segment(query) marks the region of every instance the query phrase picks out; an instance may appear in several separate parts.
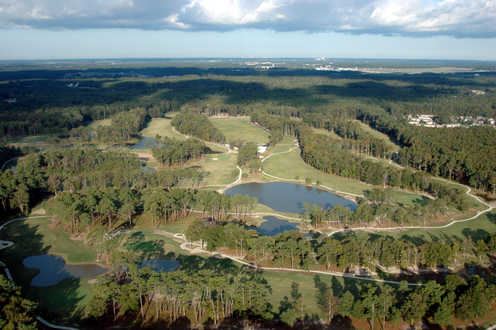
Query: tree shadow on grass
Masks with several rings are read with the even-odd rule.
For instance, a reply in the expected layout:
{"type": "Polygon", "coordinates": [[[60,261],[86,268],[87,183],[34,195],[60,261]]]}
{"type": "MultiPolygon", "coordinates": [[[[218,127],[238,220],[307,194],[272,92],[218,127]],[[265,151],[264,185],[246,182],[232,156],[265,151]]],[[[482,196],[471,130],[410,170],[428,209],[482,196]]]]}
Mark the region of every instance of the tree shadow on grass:
{"type": "Polygon", "coordinates": [[[462,230],[462,233],[466,238],[470,238],[472,241],[487,240],[491,237],[490,233],[485,230],[481,229],[478,229],[466,228],[462,230]]]}
{"type": "Polygon", "coordinates": [[[45,255],[49,253],[50,246],[44,245],[42,236],[38,232],[39,225],[30,225],[24,221],[20,221],[7,225],[0,233],[0,239],[12,241],[15,244],[11,247],[0,251],[0,258],[8,267],[16,284],[22,287],[23,294],[38,304],[38,314],[51,321],[72,324],[76,320],[78,320],[82,312],[79,307],[80,302],[83,298],[79,292],[81,284],[79,279],[72,278],[64,280],[57,284],[47,287],[32,287],[31,282],[34,277],[39,274],[40,270],[33,268],[28,268],[23,265],[23,260],[27,257],[45,255]]]}
{"type": "Polygon", "coordinates": [[[219,273],[225,273],[236,272],[239,268],[236,263],[231,260],[224,258],[209,257],[207,258],[204,257],[191,255],[192,256],[183,255],[179,255],[177,259],[180,263],[180,270],[182,270],[192,274],[198,272],[199,270],[206,269],[212,270],[219,273]]]}
{"type": "Polygon", "coordinates": [[[486,216],[488,219],[492,224],[496,224],[496,212],[490,212],[486,214],[486,216]]]}

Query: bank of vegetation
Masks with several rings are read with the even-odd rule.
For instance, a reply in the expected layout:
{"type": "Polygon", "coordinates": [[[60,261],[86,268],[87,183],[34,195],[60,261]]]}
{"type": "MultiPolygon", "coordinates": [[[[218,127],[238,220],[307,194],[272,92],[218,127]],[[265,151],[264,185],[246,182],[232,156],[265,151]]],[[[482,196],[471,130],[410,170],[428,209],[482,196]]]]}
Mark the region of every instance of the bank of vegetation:
{"type": "Polygon", "coordinates": [[[186,135],[190,135],[203,140],[208,141],[220,143],[224,143],[226,139],[222,133],[211,123],[206,115],[192,111],[183,111],[176,115],[173,119],[171,123],[178,131],[186,135]]]}

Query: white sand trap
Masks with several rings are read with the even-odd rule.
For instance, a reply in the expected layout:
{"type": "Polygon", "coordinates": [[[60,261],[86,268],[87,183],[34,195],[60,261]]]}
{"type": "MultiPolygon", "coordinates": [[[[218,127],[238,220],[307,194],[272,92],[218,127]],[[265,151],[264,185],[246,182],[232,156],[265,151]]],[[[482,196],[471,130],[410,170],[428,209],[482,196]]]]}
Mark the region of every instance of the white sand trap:
{"type": "Polygon", "coordinates": [[[217,161],[219,159],[217,158],[212,158],[211,160],[217,161]]]}

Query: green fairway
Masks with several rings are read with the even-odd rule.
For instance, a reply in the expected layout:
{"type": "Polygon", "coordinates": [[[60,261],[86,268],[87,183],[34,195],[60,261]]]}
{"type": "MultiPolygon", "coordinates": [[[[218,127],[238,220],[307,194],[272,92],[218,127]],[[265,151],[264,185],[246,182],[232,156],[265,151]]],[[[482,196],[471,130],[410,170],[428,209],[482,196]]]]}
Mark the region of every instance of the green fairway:
{"type": "Polygon", "coordinates": [[[194,166],[200,166],[204,171],[208,173],[206,177],[202,182],[202,186],[224,186],[234,181],[237,177],[239,172],[236,167],[237,161],[237,155],[233,153],[221,153],[217,154],[211,154],[207,155],[200,160],[194,163],[194,166]]]}
{"type": "Polygon", "coordinates": [[[185,233],[187,229],[191,224],[193,222],[197,219],[197,216],[193,215],[191,215],[185,218],[182,218],[175,222],[161,225],[160,224],[159,229],[162,229],[172,233],[185,233]]]}
{"type": "MultiPolygon", "coordinates": [[[[314,274],[293,273],[270,271],[264,271],[263,276],[268,282],[272,289],[272,294],[270,298],[270,302],[276,311],[279,309],[280,303],[286,295],[289,299],[291,296],[291,285],[293,281],[299,284],[299,289],[303,298],[303,304],[305,307],[305,312],[309,314],[314,314],[318,309],[316,298],[316,289],[314,283],[314,274]]],[[[321,278],[330,280],[332,276],[321,276],[321,278]]]]}
{"type": "Polygon", "coordinates": [[[408,236],[421,237],[425,239],[442,238],[454,238],[464,239],[468,237],[476,238],[485,237],[489,234],[492,234],[496,233],[496,212],[489,212],[473,220],[468,221],[455,224],[446,228],[434,229],[415,229],[405,230],[387,233],[389,235],[396,237],[408,236]]]}
{"type": "MultiPolygon", "coordinates": [[[[159,253],[166,255],[171,252],[177,255],[187,253],[180,248],[180,243],[179,243],[171,237],[162,235],[154,231],[157,229],[143,228],[139,228],[131,231],[124,236],[122,242],[126,248],[123,250],[129,249],[129,251],[143,253],[144,255],[148,254],[153,255],[159,253]],[[128,244],[131,237],[139,237],[138,243],[133,244],[128,244]]],[[[160,227],[161,229],[172,232],[174,232],[168,228],[164,228],[160,227]]]]}
{"type": "Polygon", "coordinates": [[[15,244],[29,245],[30,241],[26,241],[25,232],[28,231],[30,235],[34,235],[39,238],[46,252],[52,254],[62,256],[69,263],[90,263],[95,261],[96,257],[96,252],[92,247],[85,244],[82,241],[72,240],[67,233],[60,228],[54,228],[51,224],[50,217],[37,219],[30,219],[23,222],[16,222],[11,224],[5,228],[4,237],[17,243],[15,244]]]}
{"type": "Polygon", "coordinates": [[[210,120],[226,137],[229,142],[235,141],[252,142],[259,144],[264,144],[268,143],[269,134],[263,129],[250,123],[250,119],[247,117],[229,117],[227,118],[210,118],[210,120]]]}
{"type": "Polygon", "coordinates": [[[95,129],[101,126],[110,126],[112,122],[112,119],[103,119],[101,120],[96,120],[92,122],[91,123],[89,126],[91,129],[95,129]]]}
{"type": "Polygon", "coordinates": [[[311,128],[314,133],[328,136],[335,139],[343,139],[340,137],[332,131],[328,131],[330,130],[320,128],[320,129],[311,127],[313,128],[311,128]]]}
{"type": "MultiPolygon", "coordinates": [[[[322,184],[337,190],[358,194],[363,194],[364,191],[372,187],[358,181],[324,173],[312,167],[304,162],[299,155],[299,149],[287,153],[275,155],[263,163],[264,172],[282,178],[294,180],[294,179],[305,180],[305,178],[310,178],[314,182],[318,181],[322,184]],[[291,167],[287,165],[291,163],[291,167]]],[[[284,150],[288,150],[291,146],[285,146],[284,150]]],[[[276,149],[273,150],[276,152],[281,152],[276,149]]]]}
{"type": "Polygon", "coordinates": [[[66,320],[72,317],[78,318],[88,305],[94,292],[92,289],[92,285],[87,280],[71,279],[67,279],[54,286],[37,288],[30,287],[28,290],[29,294],[35,297],[39,302],[41,310],[46,310],[47,312],[54,313],[59,316],[60,320],[66,320]]]}
{"type": "Polygon", "coordinates": [[[373,137],[376,138],[383,140],[389,148],[394,151],[399,151],[400,148],[396,144],[392,142],[388,136],[372,128],[368,125],[360,121],[356,120],[356,122],[360,124],[361,128],[373,137]]]}
{"type": "MultiPolygon", "coordinates": [[[[356,180],[325,173],[314,168],[303,161],[300,156],[298,148],[289,152],[275,155],[263,163],[264,172],[277,177],[293,180],[297,179],[304,181],[307,177],[311,179],[312,183],[319,181],[320,184],[336,190],[348,193],[363,195],[364,191],[374,188],[374,186],[356,180]]],[[[422,198],[422,197],[413,193],[394,190],[393,198],[397,201],[406,204],[410,204],[422,198]]],[[[271,150],[275,153],[287,151],[292,148],[285,140],[284,146],[280,147],[276,146],[271,150]]]]}
{"type": "Polygon", "coordinates": [[[153,118],[149,123],[147,127],[141,131],[141,135],[147,137],[154,138],[158,135],[162,137],[167,137],[181,140],[185,140],[187,137],[173,129],[170,118],[153,118]]]}
{"type": "MultiPolygon", "coordinates": [[[[315,280],[316,274],[307,273],[268,271],[263,271],[263,275],[264,277],[272,288],[272,294],[270,298],[270,302],[276,312],[278,310],[281,302],[284,298],[286,296],[291,299],[291,286],[293,282],[298,283],[300,292],[303,300],[304,311],[309,315],[321,314],[317,302],[317,296],[318,292],[315,286],[315,280]]],[[[319,274],[320,280],[330,285],[333,290],[335,295],[341,295],[347,290],[354,291],[358,284],[362,284],[364,283],[353,279],[345,279],[341,277],[334,277],[332,276],[319,274]]]]}
{"type": "Polygon", "coordinates": [[[62,320],[68,318],[75,313],[83,309],[88,302],[91,286],[87,280],[67,279],[53,286],[38,288],[29,286],[31,279],[39,272],[35,269],[24,268],[22,264],[23,259],[29,256],[48,254],[63,256],[67,263],[95,263],[96,253],[94,249],[80,241],[71,240],[68,234],[59,227],[55,228],[50,224],[50,217],[46,218],[32,219],[24,221],[15,222],[7,226],[0,233],[0,239],[10,240],[15,243],[12,247],[0,252],[1,259],[8,265],[17,283],[23,286],[29,296],[40,302],[40,309],[60,314],[62,320]]]}

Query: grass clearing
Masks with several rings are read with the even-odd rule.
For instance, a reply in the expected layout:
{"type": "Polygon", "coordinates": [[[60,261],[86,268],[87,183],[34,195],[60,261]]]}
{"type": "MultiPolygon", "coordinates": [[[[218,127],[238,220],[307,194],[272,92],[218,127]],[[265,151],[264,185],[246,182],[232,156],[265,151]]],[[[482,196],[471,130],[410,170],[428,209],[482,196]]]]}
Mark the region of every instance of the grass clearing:
{"type": "Polygon", "coordinates": [[[368,125],[358,120],[354,121],[358,123],[359,123],[362,129],[372,136],[373,137],[380,139],[384,141],[385,141],[386,145],[391,148],[391,150],[395,151],[395,152],[399,151],[400,147],[393,143],[388,136],[374,129],[368,125]]]}
{"type": "Polygon", "coordinates": [[[496,233],[496,212],[493,211],[480,216],[478,218],[466,222],[458,223],[446,228],[425,230],[421,229],[414,229],[385,233],[386,234],[395,237],[409,236],[427,239],[425,240],[452,238],[464,239],[468,237],[477,238],[485,237],[488,235],[496,233]]]}
{"type": "MultiPolygon", "coordinates": [[[[301,158],[299,154],[299,150],[290,151],[292,152],[276,155],[272,157],[263,163],[264,172],[279,177],[294,180],[294,179],[305,180],[305,178],[311,178],[313,182],[319,181],[322,184],[337,190],[358,194],[363,194],[364,191],[372,187],[356,180],[349,179],[325,173],[318,170],[305,163],[301,158]]],[[[288,150],[291,146],[285,146],[284,150],[288,150]]],[[[274,152],[280,152],[278,149],[274,148],[274,152]]]]}
{"type": "Polygon", "coordinates": [[[34,135],[26,136],[19,138],[12,138],[7,140],[7,144],[12,146],[21,148],[26,147],[47,148],[57,144],[61,143],[62,140],[58,138],[56,134],[51,135],[47,134],[45,135],[34,135]]]}
{"type": "MultiPolygon", "coordinates": [[[[272,175],[283,178],[292,180],[296,179],[300,180],[304,180],[309,177],[314,183],[318,180],[321,184],[336,190],[356,194],[364,194],[365,191],[375,187],[359,181],[322,172],[305,163],[301,158],[298,149],[291,151],[292,152],[275,155],[263,163],[264,171],[272,175]]],[[[413,193],[395,190],[393,197],[395,201],[405,204],[412,204],[422,199],[423,197],[413,193]]],[[[285,139],[282,146],[278,147],[277,145],[271,150],[275,153],[289,150],[291,147],[285,139]]]]}
{"type": "MultiPolygon", "coordinates": [[[[315,313],[318,309],[316,301],[317,291],[314,284],[314,274],[294,273],[271,271],[264,271],[263,275],[272,289],[272,294],[270,297],[270,301],[275,311],[279,310],[280,303],[284,298],[286,296],[291,299],[291,286],[293,282],[299,283],[299,289],[302,295],[304,311],[310,315],[315,313]]],[[[331,279],[331,276],[322,276],[321,278],[331,279]]]]}
{"type": "Polygon", "coordinates": [[[132,234],[133,235],[142,235],[142,238],[139,243],[135,245],[135,248],[145,253],[154,251],[157,249],[157,245],[155,243],[159,242],[164,255],[172,252],[177,255],[181,254],[185,254],[185,251],[180,248],[180,244],[172,238],[170,237],[154,233],[154,229],[140,229],[138,230],[134,230],[128,233],[126,238],[130,238],[132,234]]]}
{"type": "Polygon", "coordinates": [[[210,154],[206,155],[200,160],[192,164],[195,166],[200,166],[204,171],[208,173],[203,182],[202,183],[203,186],[224,186],[234,181],[237,177],[239,172],[236,167],[237,163],[237,154],[231,153],[225,153],[221,154],[210,154]]]}
{"type": "Polygon", "coordinates": [[[110,126],[112,123],[112,119],[108,118],[109,119],[96,120],[92,122],[91,123],[89,126],[92,130],[94,130],[101,126],[110,126]]]}
{"type": "MultiPolygon", "coordinates": [[[[303,300],[304,312],[310,315],[320,314],[320,310],[317,304],[317,296],[318,292],[315,286],[315,280],[316,274],[291,272],[263,271],[263,275],[264,277],[272,288],[272,294],[270,298],[270,302],[276,312],[278,310],[281,302],[286,295],[290,299],[291,291],[291,286],[292,282],[298,283],[300,292],[303,300]]],[[[361,284],[365,284],[368,282],[362,282],[352,279],[319,274],[320,280],[328,284],[333,288],[334,294],[341,295],[344,291],[348,290],[353,292],[357,289],[357,285],[361,284]]]]}
{"type": "Polygon", "coordinates": [[[260,127],[253,125],[248,117],[229,117],[225,118],[210,118],[210,120],[216,128],[218,128],[226,137],[228,141],[234,141],[253,142],[259,144],[264,144],[268,143],[269,139],[269,133],[268,133],[260,127]]]}
{"type": "Polygon", "coordinates": [[[326,129],[318,128],[313,128],[313,127],[311,128],[314,133],[331,137],[331,138],[341,140],[342,138],[340,137],[332,131],[330,131],[326,129]]]}
{"type": "Polygon", "coordinates": [[[67,279],[53,286],[37,288],[30,286],[32,278],[37,274],[38,270],[24,267],[22,263],[24,258],[30,256],[48,254],[63,256],[67,263],[93,263],[96,258],[96,253],[92,247],[70,239],[69,235],[60,228],[53,228],[49,217],[45,218],[33,219],[11,223],[0,232],[0,239],[12,241],[16,243],[10,248],[0,251],[1,258],[9,267],[17,283],[23,286],[26,292],[27,296],[39,302],[41,311],[48,311],[60,315],[60,319],[64,320],[69,318],[75,313],[82,310],[88,303],[91,296],[91,285],[86,279],[67,279]]]}
{"type": "Polygon", "coordinates": [[[173,223],[165,224],[159,226],[159,229],[162,229],[168,231],[172,233],[185,233],[187,229],[198,217],[194,215],[190,215],[190,216],[180,219],[177,221],[173,223]]]}
{"type": "Polygon", "coordinates": [[[167,137],[182,140],[188,139],[186,136],[176,131],[171,124],[171,118],[152,118],[147,127],[141,131],[141,135],[145,137],[155,138],[158,135],[162,137],[167,137]]]}
{"type": "Polygon", "coordinates": [[[36,297],[42,310],[59,315],[61,320],[65,320],[74,315],[77,318],[78,313],[83,313],[85,309],[89,304],[94,293],[92,286],[87,280],[71,279],[67,279],[53,286],[36,288],[32,287],[28,289],[30,295],[36,297]]]}
{"type": "Polygon", "coordinates": [[[30,219],[23,222],[19,222],[13,223],[6,227],[6,237],[18,244],[28,243],[24,235],[26,231],[29,231],[29,235],[33,235],[38,239],[43,246],[45,252],[50,254],[62,256],[68,263],[91,263],[96,261],[96,251],[92,247],[85,244],[81,241],[72,240],[68,234],[60,228],[54,228],[49,218],[41,218],[39,219],[30,219]]]}

